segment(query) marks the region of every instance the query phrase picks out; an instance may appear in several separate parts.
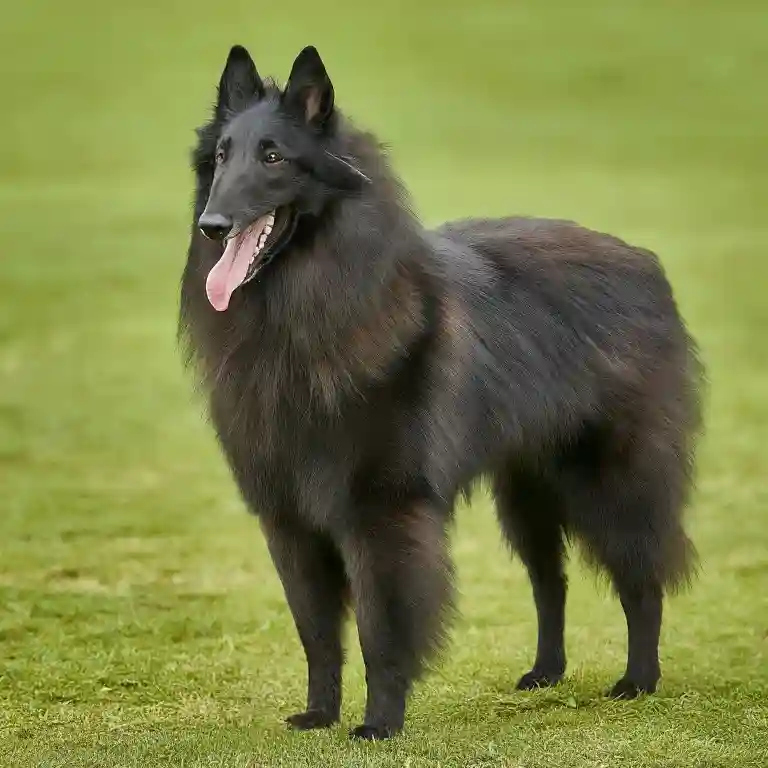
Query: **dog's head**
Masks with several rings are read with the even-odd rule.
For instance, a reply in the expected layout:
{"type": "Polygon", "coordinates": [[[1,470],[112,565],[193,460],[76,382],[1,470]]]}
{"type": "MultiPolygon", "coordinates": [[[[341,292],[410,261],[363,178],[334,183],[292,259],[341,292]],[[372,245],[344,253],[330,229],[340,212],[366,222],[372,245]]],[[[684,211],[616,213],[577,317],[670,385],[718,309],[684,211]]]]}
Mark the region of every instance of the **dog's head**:
{"type": "Polygon", "coordinates": [[[231,49],[219,85],[214,121],[208,128],[207,158],[198,156],[198,171],[208,169],[210,184],[205,207],[197,223],[205,237],[225,243],[222,256],[208,275],[206,290],[210,302],[219,312],[227,309],[232,292],[255,277],[292,240],[300,215],[318,215],[332,199],[358,191],[368,178],[334,148],[337,120],[334,110],[334,90],[320,56],[314,47],[304,48],[295,60],[287,85],[282,91],[262,81],[247,50],[239,45],[231,49]]]}

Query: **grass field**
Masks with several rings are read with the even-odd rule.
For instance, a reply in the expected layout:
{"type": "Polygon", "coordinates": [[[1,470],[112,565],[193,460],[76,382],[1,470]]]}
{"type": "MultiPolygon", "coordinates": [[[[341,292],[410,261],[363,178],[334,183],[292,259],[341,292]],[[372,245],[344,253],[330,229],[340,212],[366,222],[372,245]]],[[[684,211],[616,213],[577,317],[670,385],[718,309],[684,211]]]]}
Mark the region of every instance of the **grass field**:
{"type": "Polygon", "coordinates": [[[0,35],[3,110],[0,132],[0,766],[160,766],[252,768],[264,766],[605,766],[764,766],[768,764],[768,298],[768,12],[764,0],[476,1],[363,2],[340,0],[323,12],[307,0],[278,4],[157,0],[148,8],[84,0],[23,0],[4,7],[0,35]],[[553,690],[520,695],[512,685],[533,659],[535,634],[533,605],[522,569],[502,551],[487,498],[459,511],[455,541],[463,613],[444,663],[414,693],[406,734],[389,744],[349,744],[345,730],[360,720],[364,698],[362,667],[352,632],[343,727],[323,733],[288,734],[281,720],[304,704],[304,659],[256,524],[245,514],[180,364],[174,341],[177,291],[189,224],[190,177],[186,164],[193,126],[202,121],[230,43],[248,44],[262,71],[285,77],[295,52],[313,41],[326,59],[342,107],[387,140],[426,223],[464,214],[528,213],[573,218],[659,251],[709,368],[708,431],[701,447],[699,490],[689,519],[704,565],[696,588],[668,603],[662,646],[663,684],[658,695],[635,702],[607,702],[600,694],[623,671],[625,634],[620,606],[574,560],[569,608],[567,682],[553,690]]]}

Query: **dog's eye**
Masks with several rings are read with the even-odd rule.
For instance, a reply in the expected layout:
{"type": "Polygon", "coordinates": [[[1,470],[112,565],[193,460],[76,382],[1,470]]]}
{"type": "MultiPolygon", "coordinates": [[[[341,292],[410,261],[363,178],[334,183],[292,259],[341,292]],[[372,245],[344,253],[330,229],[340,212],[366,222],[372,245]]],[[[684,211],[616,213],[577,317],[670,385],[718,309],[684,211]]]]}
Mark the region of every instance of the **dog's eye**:
{"type": "Polygon", "coordinates": [[[284,158],[277,152],[273,150],[269,150],[264,156],[264,162],[267,164],[275,164],[283,162],[284,158]]]}
{"type": "Polygon", "coordinates": [[[218,149],[215,155],[215,161],[217,165],[221,165],[224,161],[225,157],[224,152],[222,149],[218,149]]]}

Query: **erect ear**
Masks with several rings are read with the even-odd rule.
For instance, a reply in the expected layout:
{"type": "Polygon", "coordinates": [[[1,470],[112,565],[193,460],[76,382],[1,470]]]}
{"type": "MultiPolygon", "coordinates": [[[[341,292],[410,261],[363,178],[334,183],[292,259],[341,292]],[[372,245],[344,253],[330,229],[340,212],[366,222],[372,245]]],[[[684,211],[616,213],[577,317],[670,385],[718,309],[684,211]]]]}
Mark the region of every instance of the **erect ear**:
{"type": "Polygon", "coordinates": [[[308,123],[322,126],[332,114],[334,106],[334,90],[324,65],[316,49],[312,45],[301,50],[294,63],[283,96],[283,103],[294,113],[308,123]]]}
{"type": "Polygon", "coordinates": [[[251,102],[262,98],[265,92],[264,85],[258,73],[252,58],[246,49],[239,45],[234,45],[231,49],[219,83],[216,111],[218,117],[224,117],[227,113],[241,111],[251,102]]]}

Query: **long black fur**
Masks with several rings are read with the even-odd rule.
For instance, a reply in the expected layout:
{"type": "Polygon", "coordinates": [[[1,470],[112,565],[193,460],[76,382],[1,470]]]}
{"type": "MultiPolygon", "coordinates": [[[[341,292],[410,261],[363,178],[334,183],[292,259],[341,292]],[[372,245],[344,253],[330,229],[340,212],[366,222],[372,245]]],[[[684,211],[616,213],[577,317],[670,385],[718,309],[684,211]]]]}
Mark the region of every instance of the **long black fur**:
{"type": "Polygon", "coordinates": [[[334,107],[332,85],[314,48],[301,52],[285,91],[259,77],[245,49],[235,47],[224,70],[212,121],[201,129],[193,164],[196,175],[195,222],[208,204],[242,222],[276,205],[292,204],[300,214],[294,235],[263,273],[236,291],[227,312],[217,313],[206,300],[205,279],[224,247],[203,237],[194,224],[181,291],[180,334],[208,395],[211,420],[245,501],[261,522],[308,660],[308,709],[288,719],[295,728],[323,727],[339,720],[341,704],[342,622],[349,604],[355,611],[366,668],[368,695],[364,723],[352,733],[362,738],[385,738],[402,728],[408,691],[443,638],[453,590],[446,532],[458,494],[481,475],[492,479],[502,531],[530,573],[539,622],[538,655],[518,688],[555,684],[564,675],[565,540],[579,540],[592,562],[609,574],[625,612],[628,628],[628,668],[610,693],[629,697],[655,690],[660,674],[658,652],[663,593],[688,579],[695,555],[680,520],[691,482],[694,435],[698,432],[701,368],[656,255],[566,221],[520,218],[463,220],[427,232],[416,220],[375,139],[351,126],[334,107]],[[266,134],[291,157],[277,176],[266,177],[251,161],[266,134]],[[226,131],[244,153],[217,171],[215,149],[226,131]],[[248,185],[235,190],[226,174],[248,185]]]}

